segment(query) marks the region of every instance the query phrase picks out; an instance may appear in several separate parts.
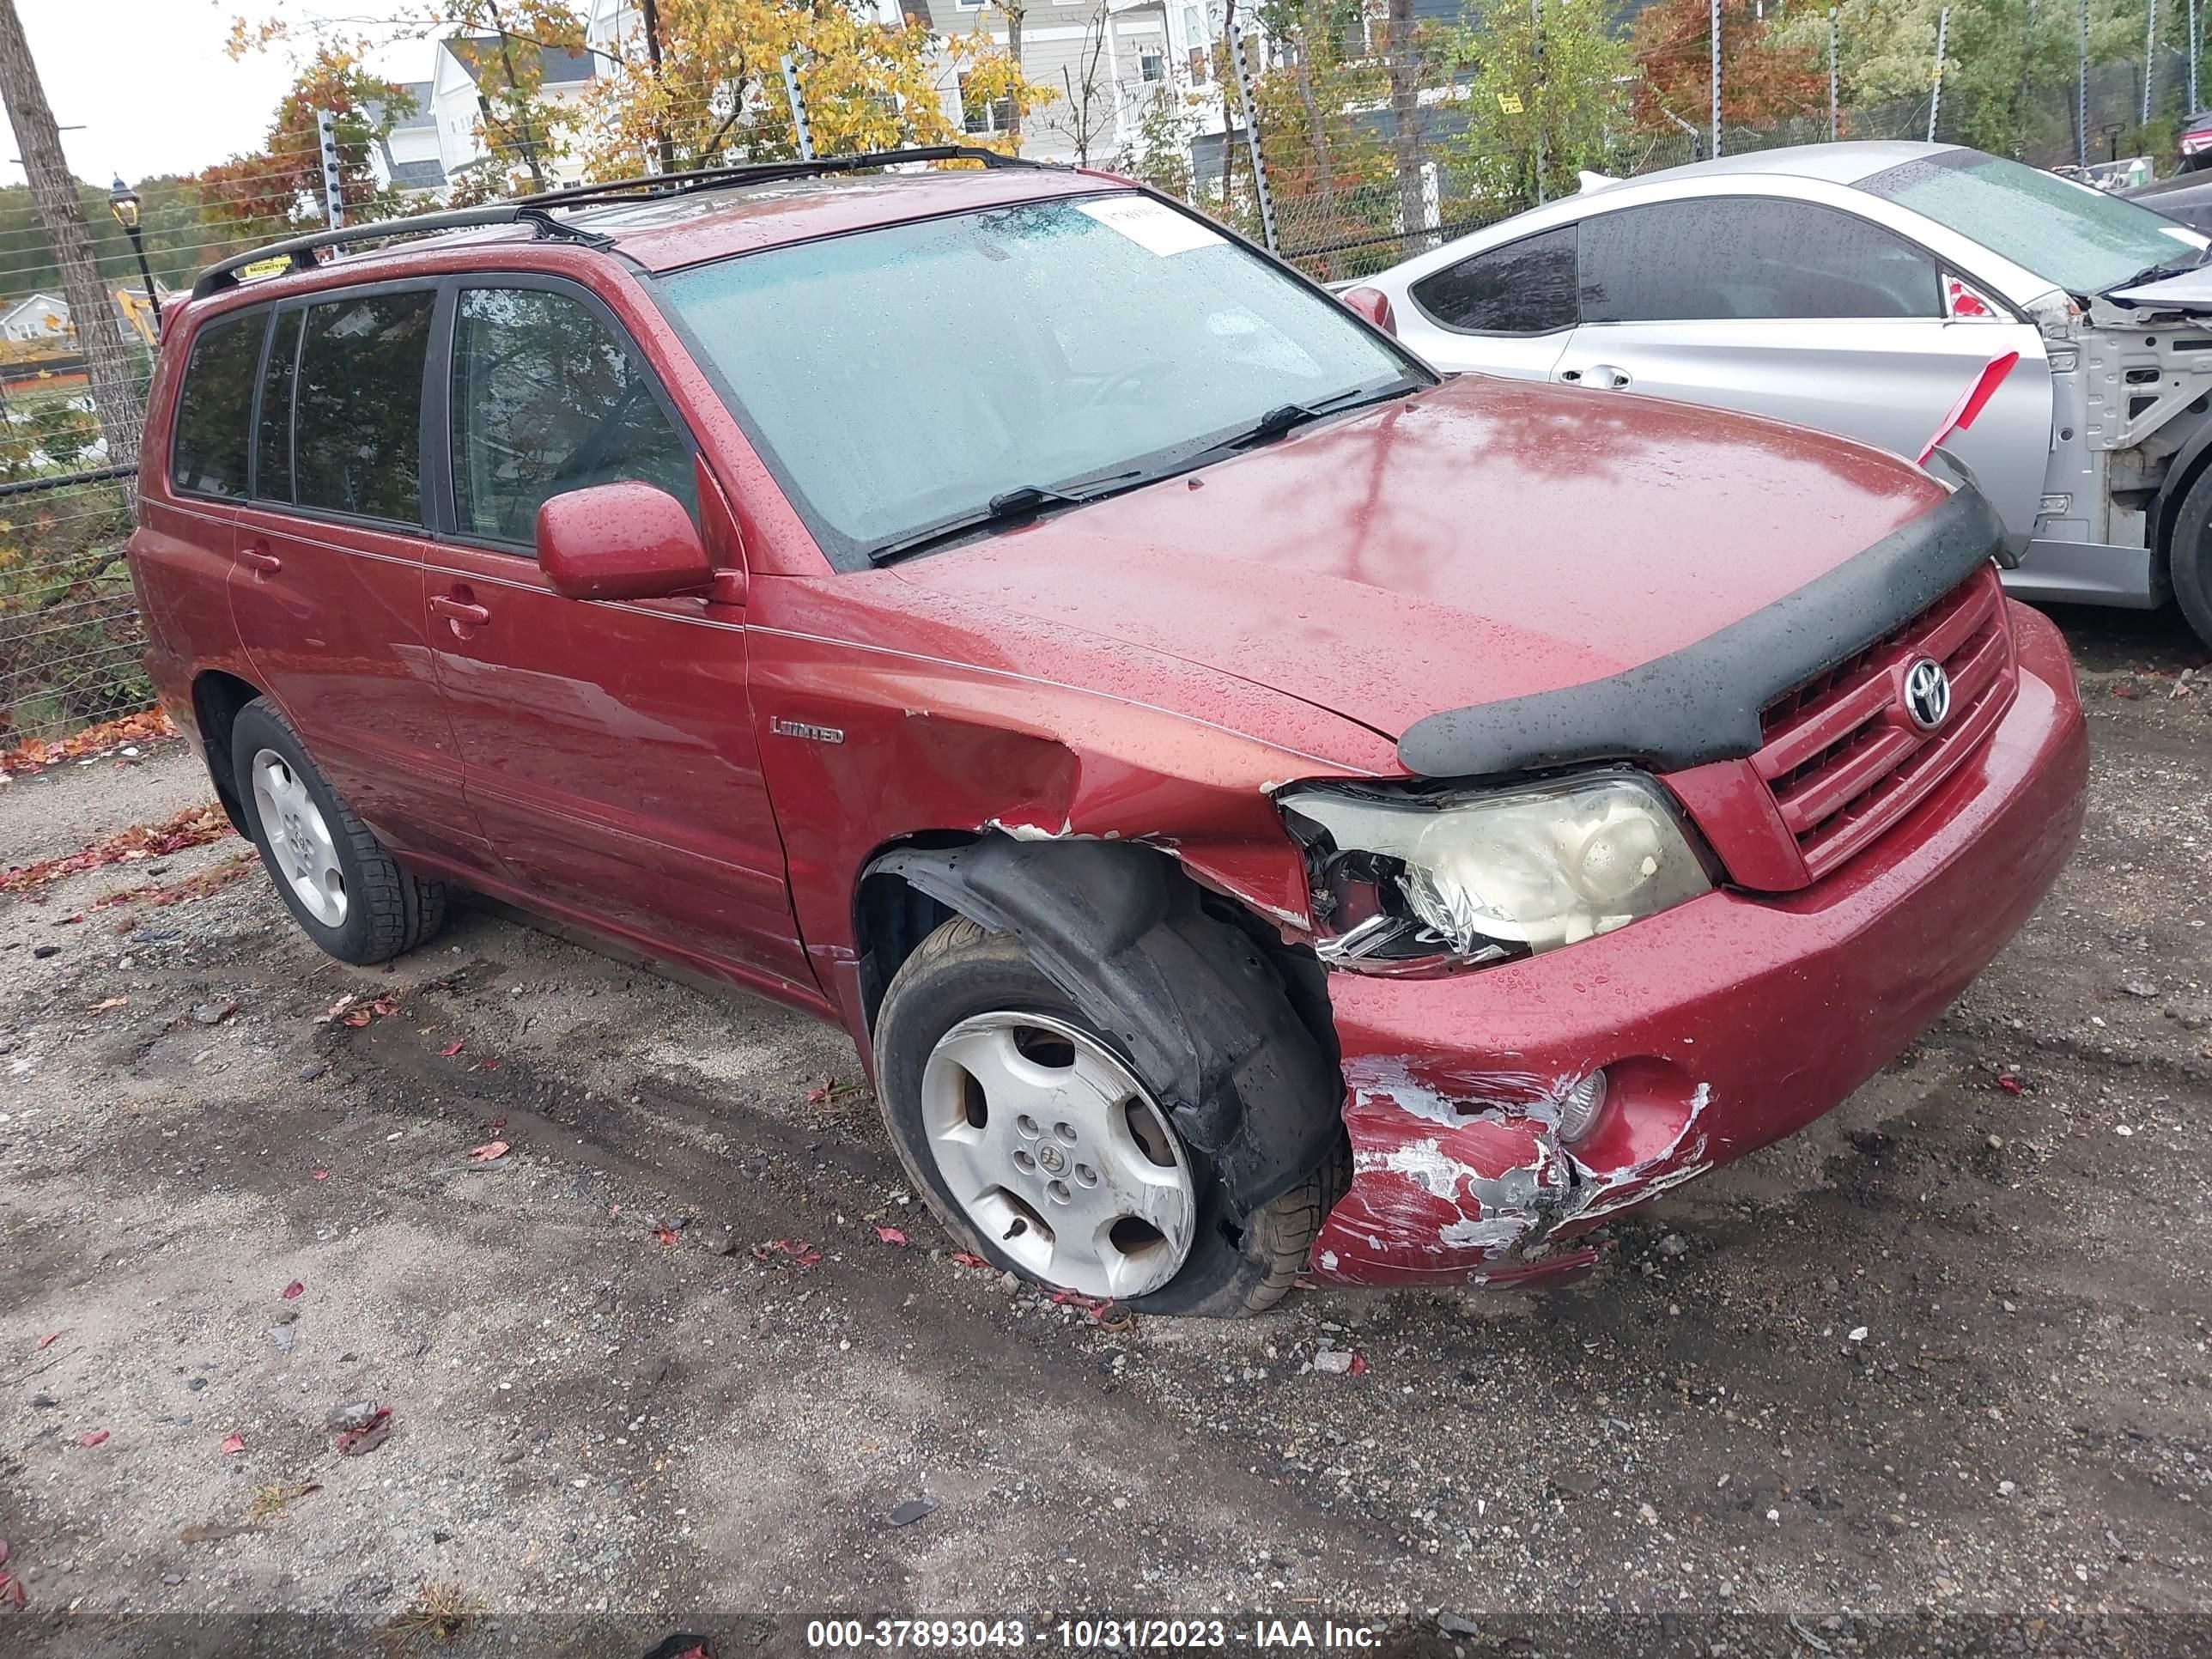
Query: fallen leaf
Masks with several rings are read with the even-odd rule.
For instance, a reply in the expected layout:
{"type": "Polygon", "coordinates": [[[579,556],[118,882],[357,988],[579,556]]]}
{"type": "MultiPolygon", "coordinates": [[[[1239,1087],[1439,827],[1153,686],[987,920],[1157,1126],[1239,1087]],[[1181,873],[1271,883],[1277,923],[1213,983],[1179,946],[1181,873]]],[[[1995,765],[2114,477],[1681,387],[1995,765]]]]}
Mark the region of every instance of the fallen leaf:
{"type": "Polygon", "coordinates": [[[970,1252],[960,1251],[952,1254],[949,1259],[959,1267],[973,1269],[988,1269],[989,1264],[982,1258],[970,1252]]]}
{"type": "Polygon", "coordinates": [[[465,1045],[462,1041],[456,1040],[442,1047],[438,1052],[441,1058],[451,1058],[461,1053],[465,1045]]]}
{"type": "Polygon", "coordinates": [[[765,1261],[776,1255],[781,1255],[802,1268],[809,1268],[819,1263],[822,1259],[820,1252],[802,1239],[775,1239],[754,1247],[752,1253],[756,1259],[765,1261]]]}
{"type": "Polygon", "coordinates": [[[830,1097],[831,1084],[825,1082],[810,1088],[805,1094],[805,1104],[823,1104],[830,1097]]]}
{"type": "MultiPolygon", "coordinates": [[[[21,892],[87,871],[129,860],[132,855],[166,854],[233,835],[234,831],[218,805],[211,803],[203,806],[188,808],[156,825],[135,825],[71,853],[0,871],[0,892],[21,892]]],[[[69,921],[82,921],[82,914],[64,919],[69,921]]]]}
{"type": "Polygon", "coordinates": [[[1352,1356],[1348,1373],[1354,1376],[1364,1375],[1370,1368],[1368,1363],[1362,1353],[1355,1352],[1352,1356]]]}
{"type": "Polygon", "coordinates": [[[480,1060],[477,1068],[484,1071],[490,1071],[498,1069],[501,1061],[495,1057],[486,1056],[480,1060]]]}
{"type": "Polygon", "coordinates": [[[388,1407],[379,1406],[368,1423],[360,1429],[340,1432],[334,1443],[334,1448],[341,1455],[359,1455],[374,1449],[388,1437],[392,1426],[392,1411],[388,1407]]]}
{"type": "Polygon", "coordinates": [[[662,1225],[655,1230],[654,1236],[664,1247],[675,1247],[678,1242],[678,1236],[675,1231],[665,1225],[662,1225]]]}
{"type": "Polygon", "coordinates": [[[908,1237],[898,1228],[887,1226],[878,1226],[875,1231],[879,1242],[890,1246],[903,1248],[908,1244],[908,1237]]]}
{"type": "Polygon", "coordinates": [[[87,1432],[79,1436],[77,1443],[80,1446],[88,1449],[98,1447],[109,1438],[109,1431],[103,1429],[87,1432]]]}
{"type": "Polygon", "coordinates": [[[507,1126],[507,1119],[503,1116],[498,1116],[489,1121],[488,1127],[494,1131],[504,1129],[507,1126]]]}
{"type": "Polygon", "coordinates": [[[287,1300],[296,1299],[304,1293],[305,1287],[303,1282],[295,1280],[289,1284],[281,1293],[282,1298],[287,1300]]]}
{"type": "Polygon", "coordinates": [[[246,1449],[246,1443],[241,1432],[233,1432],[222,1443],[221,1450],[226,1455],[243,1453],[246,1449]]]}
{"type": "Polygon", "coordinates": [[[325,1169],[319,1169],[312,1172],[311,1178],[316,1182],[321,1182],[328,1179],[330,1172],[325,1169]]]}
{"type": "Polygon", "coordinates": [[[396,1012],[398,1006],[394,1000],[386,997],[380,997],[372,1003],[370,1012],[377,1017],[387,1017],[396,1012]]]}
{"type": "Polygon", "coordinates": [[[127,1006],[130,1000],[127,996],[107,998],[90,1006],[87,1012],[93,1013],[99,1013],[114,1008],[127,1006]]]}
{"type": "Polygon", "coordinates": [[[2018,1096],[2023,1092],[2023,1085],[2020,1079],[2008,1073],[1996,1078],[1996,1086],[2004,1092],[2018,1096]]]}
{"type": "Polygon", "coordinates": [[[53,1332],[38,1339],[35,1346],[38,1350],[42,1351],[47,1349],[63,1335],[66,1334],[66,1330],[53,1332]]]}
{"type": "Polygon", "coordinates": [[[326,1023],[344,1012],[356,1000],[353,993],[339,996],[321,1015],[317,1016],[315,1023],[326,1023]]]}
{"type": "Polygon", "coordinates": [[[18,1612],[25,1611],[27,1604],[27,1594],[21,1582],[9,1574],[0,1573],[0,1605],[18,1612]]]}
{"type": "Polygon", "coordinates": [[[353,1029],[365,1028],[370,1024],[373,1015],[368,1009],[359,1009],[345,1014],[340,1021],[342,1024],[353,1029]]]}
{"type": "Polygon", "coordinates": [[[505,1156],[510,1151],[509,1143],[495,1139],[471,1148],[468,1155],[471,1159],[482,1163],[489,1163],[505,1156]]]}

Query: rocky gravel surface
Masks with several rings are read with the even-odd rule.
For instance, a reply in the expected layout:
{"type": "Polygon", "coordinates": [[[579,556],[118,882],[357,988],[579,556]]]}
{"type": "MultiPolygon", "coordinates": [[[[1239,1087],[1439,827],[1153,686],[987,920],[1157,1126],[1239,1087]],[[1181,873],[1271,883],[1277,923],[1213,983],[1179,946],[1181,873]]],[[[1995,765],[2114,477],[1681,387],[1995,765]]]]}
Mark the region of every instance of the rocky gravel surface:
{"type": "MultiPolygon", "coordinates": [[[[1297,1292],[1275,1316],[1237,1325],[1097,1315],[961,1265],[902,1179],[844,1036],[763,1002],[710,999],[484,911],[463,911],[434,945],[380,972],[331,963],[297,933],[234,838],[88,871],[0,904],[0,1525],[22,1610],[0,1606],[0,1653],[804,1653],[809,1618],[1021,1618],[1033,1645],[1062,1651],[1060,1618],[1220,1617],[1241,1652],[1302,1621],[1387,1631],[1369,1650],[1420,1653],[2204,1652],[2212,1559],[2212,670],[2172,623],[2068,614],[2094,722],[2093,805],[2082,852],[2029,928],[1923,1042],[1814,1128],[1618,1223],[1598,1275],[1560,1294],[1297,1292]]],[[[193,759],[174,746],[0,785],[0,864],[51,855],[208,798],[193,759]]]]}

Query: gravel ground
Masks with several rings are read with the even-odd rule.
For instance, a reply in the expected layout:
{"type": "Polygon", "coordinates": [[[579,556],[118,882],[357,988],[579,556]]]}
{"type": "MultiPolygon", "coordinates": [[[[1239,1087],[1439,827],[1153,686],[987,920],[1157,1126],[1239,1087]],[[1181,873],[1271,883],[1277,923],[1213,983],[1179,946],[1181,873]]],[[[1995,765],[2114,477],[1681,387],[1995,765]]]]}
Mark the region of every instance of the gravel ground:
{"type": "MultiPolygon", "coordinates": [[[[328,961],[295,930],[233,840],[72,877],[0,912],[0,1529],[28,1606],[0,1614],[0,1653],[678,1653],[694,1634],[720,1654],[805,1652],[810,1616],[1018,1616],[1038,1640],[1060,1617],[1224,1616],[1237,1652],[1258,1644],[1252,1615],[1386,1629],[1395,1653],[2203,1651],[2212,1552],[2212,1285],[2204,1245],[2212,1092],[2212,676],[2176,624],[2089,612],[2063,617],[2081,659],[2096,759],[2086,845],[2033,924],[1927,1039],[1818,1126],[1620,1223],[1601,1273],[1564,1294],[1302,1292],[1259,1322],[1109,1324],[960,1266],[901,1176],[843,1036],[763,1002],[711,1000],[483,911],[385,971],[328,961]],[[330,1414],[358,1401],[391,1408],[383,1443],[340,1455],[330,1414]],[[107,893],[243,874],[171,906],[107,893]]],[[[0,863],[49,855],[210,798],[204,773],[175,745],[0,787],[0,863]]]]}

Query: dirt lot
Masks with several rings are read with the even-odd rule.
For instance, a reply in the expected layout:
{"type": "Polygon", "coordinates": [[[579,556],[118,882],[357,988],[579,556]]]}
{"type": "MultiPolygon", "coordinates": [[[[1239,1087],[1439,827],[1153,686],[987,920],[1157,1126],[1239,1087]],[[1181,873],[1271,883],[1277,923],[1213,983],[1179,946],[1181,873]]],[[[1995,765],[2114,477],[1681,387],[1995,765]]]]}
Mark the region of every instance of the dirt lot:
{"type": "MultiPolygon", "coordinates": [[[[313,951],[252,871],[187,903],[96,902],[115,890],[233,872],[235,839],[77,874],[0,908],[0,1529],[28,1606],[0,1614],[0,1650],[69,1654],[447,1651],[642,1655],[679,1632],[721,1653],[805,1651],[806,1617],[989,1615],[1029,1620],[1175,1613],[1388,1626],[1398,1652],[1679,1651],[2200,1651],[2212,1569],[2212,1205],[2203,1175],[2212,1151],[2212,677],[2177,627],[2136,617],[2067,616],[2092,712],[2096,771],[2087,843],[2036,921],[1927,1040],[1818,1127],[1624,1221],[1595,1279],[1564,1295],[1301,1293],[1261,1322],[1109,1326],[958,1264],[902,1180],[842,1036],[763,1003],[716,1001],[478,912],[390,971],[346,969],[313,951]],[[328,1414],[357,1401],[391,1407],[389,1439],[339,1456],[328,1414]],[[1312,1367],[1320,1348],[1357,1351],[1357,1375],[1312,1367]]],[[[0,787],[0,864],[52,855],[210,798],[193,762],[173,746],[0,787]]]]}

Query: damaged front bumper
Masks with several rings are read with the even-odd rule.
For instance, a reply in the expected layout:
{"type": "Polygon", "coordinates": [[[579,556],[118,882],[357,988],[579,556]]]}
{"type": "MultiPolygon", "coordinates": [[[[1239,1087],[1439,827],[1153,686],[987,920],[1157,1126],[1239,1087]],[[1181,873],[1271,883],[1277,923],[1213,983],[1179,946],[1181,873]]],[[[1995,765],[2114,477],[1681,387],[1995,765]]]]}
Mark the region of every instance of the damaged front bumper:
{"type": "Polygon", "coordinates": [[[1359,1285],[1558,1282],[1589,1268],[1597,1252],[1573,1241],[1601,1221],[1797,1129],[1836,1105],[1937,1018],[2020,927],[2055,878],[2076,839],[2083,808],[2087,744],[2069,660],[2053,626],[2015,605],[2012,617],[2021,670],[2018,698],[1982,750],[1869,848],[1819,884],[1780,900],[1719,890],[1614,933],[1527,960],[1438,980],[1331,975],[1330,992],[1343,1066],[1353,1179],[1316,1237],[1309,1271],[1321,1281],[1359,1285]],[[1608,1096],[1594,1127],[1570,1148],[1557,1133],[1565,1092],[1602,1066],[1608,1096]]]}

